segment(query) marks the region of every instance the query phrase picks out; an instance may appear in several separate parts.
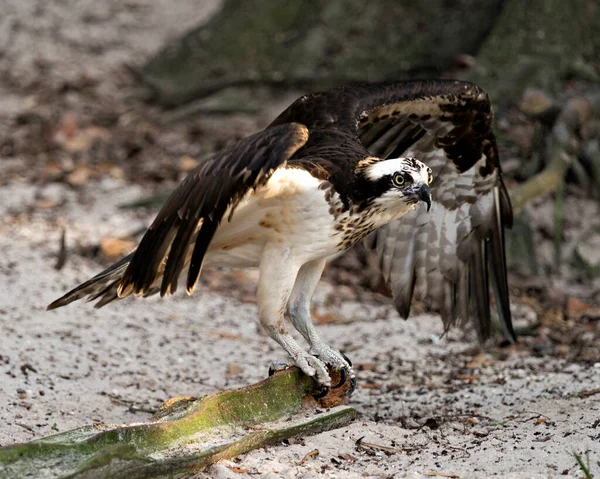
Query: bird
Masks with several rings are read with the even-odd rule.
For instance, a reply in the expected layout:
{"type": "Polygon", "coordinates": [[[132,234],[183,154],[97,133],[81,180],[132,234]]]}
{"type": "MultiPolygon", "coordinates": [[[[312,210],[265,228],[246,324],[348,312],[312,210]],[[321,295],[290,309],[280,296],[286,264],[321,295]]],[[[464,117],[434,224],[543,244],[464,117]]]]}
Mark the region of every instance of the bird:
{"type": "Polygon", "coordinates": [[[349,357],[326,344],[321,338],[311,319],[311,300],[327,262],[361,242],[374,255],[401,317],[408,318],[413,297],[422,298],[429,309],[440,313],[445,329],[471,321],[481,342],[491,336],[490,283],[495,296],[496,309],[507,340],[515,341],[510,309],[504,231],[512,225],[512,207],[502,177],[493,125],[493,113],[487,93],[472,83],[455,80],[417,80],[352,85],[304,95],[289,106],[268,127],[216,153],[195,167],[171,194],[133,252],[47,306],[49,311],[85,297],[99,307],[129,296],[169,295],[175,293],[181,279],[189,296],[195,291],[203,267],[258,267],[257,301],[259,322],[288,355],[277,367],[296,366],[325,390],[349,379],[354,389],[357,380],[349,357]],[[286,328],[286,318],[309,345],[305,350],[286,328]],[[333,386],[329,370],[341,372],[342,381],[333,386]]]}

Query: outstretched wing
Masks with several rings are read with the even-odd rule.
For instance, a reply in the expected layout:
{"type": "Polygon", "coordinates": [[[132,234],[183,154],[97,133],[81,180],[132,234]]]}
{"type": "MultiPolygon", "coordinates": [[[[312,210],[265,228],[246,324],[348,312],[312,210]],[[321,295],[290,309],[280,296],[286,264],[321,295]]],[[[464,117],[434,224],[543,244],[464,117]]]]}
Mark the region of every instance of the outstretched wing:
{"type": "Polygon", "coordinates": [[[229,215],[248,191],[265,184],[275,169],[283,165],[308,139],[308,129],[296,122],[267,129],[238,142],[204,162],[191,172],[171,195],[142,239],[129,264],[119,284],[118,294],[121,298],[132,293],[138,295],[148,293],[162,273],[161,295],[175,292],[178,279],[188,260],[187,291],[191,294],[195,288],[200,272],[204,256],[222,218],[229,210],[229,215]],[[190,245],[195,242],[190,260],[188,253],[190,245]]]}
{"type": "Polygon", "coordinates": [[[413,81],[343,88],[301,97],[272,124],[295,120],[314,128],[336,128],[353,133],[372,154],[383,158],[404,156],[418,158],[432,168],[434,181],[431,187],[434,203],[429,214],[422,205],[401,219],[382,227],[370,236],[367,246],[376,251],[383,276],[390,284],[397,309],[403,318],[408,317],[412,296],[416,293],[430,308],[440,312],[446,327],[472,317],[480,339],[485,340],[491,333],[489,286],[490,278],[495,294],[497,308],[508,339],[514,339],[509,303],[505,254],[504,227],[512,225],[512,210],[507,192],[502,181],[495,138],[492,129],[493,115],[487,94],[475,85],[457,81],[413,81]]]}

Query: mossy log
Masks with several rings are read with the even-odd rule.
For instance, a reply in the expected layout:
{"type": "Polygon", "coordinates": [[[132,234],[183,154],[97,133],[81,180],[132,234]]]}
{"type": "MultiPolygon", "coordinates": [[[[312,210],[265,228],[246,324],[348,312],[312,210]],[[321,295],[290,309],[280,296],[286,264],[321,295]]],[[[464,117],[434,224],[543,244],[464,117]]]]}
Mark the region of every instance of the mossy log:
{"type": "Polygon", "coordinates": [[[349,385],[345,384],[318,401],[313,398],[314,382],[294,368],[276,374],[257,384],[237,390],[227,391],[197,399],[191,398],[177,398],[164,404],[160,411],[148,422],[121,426],[93,425],[29,442],[0,448],[0,477],[97,478],[145,478],[178,477],[206,467],[219,460],[233,457],[259,447],[279,442],[289,437],[312,434],[343,426],[355,418],[356,412],[352,407],[340,405],[349,385]],[[316,415],[316,407],[329,408],[316,415]]]}

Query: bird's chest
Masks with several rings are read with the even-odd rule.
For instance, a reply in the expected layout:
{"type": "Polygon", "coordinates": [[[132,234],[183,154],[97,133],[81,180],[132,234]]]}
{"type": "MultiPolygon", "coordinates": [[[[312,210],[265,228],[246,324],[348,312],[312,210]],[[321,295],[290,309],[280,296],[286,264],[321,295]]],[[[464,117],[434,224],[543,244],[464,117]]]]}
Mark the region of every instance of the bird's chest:
{"type": "Polygon", "coordinates": [[[345,251],[376,229],[379,225],[377,210],[371,209],[360,211],[355,207],[346,208],[342,201],[337,193],[332,189],[325,194],[325,199],[328,204],[328,212],[331,217],[333,224],[331,236],[336,245],[334,247],[337,252],[345,251]]]}
{"type": "Polygon", "coordinates": [[[346,208],[332,185],[325,181],[318,181],[313,188],[305,189],[288,196],[278,195],[279,202],[277,207],[271,208],[264,215],[260,224],[266,227],[273,226],[271,241],[279,240],[291,246],[297,255],[306,261],[319,258],[334,256],[348,249],[378,227],[379,223],[376,209],[361,211],[354,207],[346,208]]]}
{"type": "Polygon", "coordinates": [[[339,251],[344,251],[348,249],[379,227],[377,212],[369,211],[356,212],[358,211],[351,209],[341,212],[334,218],[334,235],[336,242],[336,249],[339,251]]]}

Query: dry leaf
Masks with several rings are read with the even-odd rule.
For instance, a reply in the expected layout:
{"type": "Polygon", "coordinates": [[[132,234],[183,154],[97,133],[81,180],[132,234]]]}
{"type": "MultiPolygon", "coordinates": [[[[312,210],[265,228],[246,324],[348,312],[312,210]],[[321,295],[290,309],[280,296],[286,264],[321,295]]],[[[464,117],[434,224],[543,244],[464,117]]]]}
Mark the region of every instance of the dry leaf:
{"type": "Polygon", "coordinates": [[[236,467],[234,466],[227,466],[228,469],[235,473],[248,473],[249,471],[248,469],[236,467]]]}
{"type": "Polygon", "coordinates": [[[237,363],[229,363],[226,370],[225,377],[226,379],[230,379],[242,373],[243,369],[241,365],[237,363]]]}
{"type": "Polygon", "coordinates": [[[466,365],[467,368],[471,369],[475,369],[488,365],[491,361],[490,357],[487,354],[483,353],[479,353],[469,361],[466,365]]]}
{"type": "Polygon", "coordinates": [[[95,141],[100,139],[106,141],[110,139],[111,135],[109,131],[103,128],[97,127],[89,127],[81,131],[71,138],[66,139],[60,146],[65,150],[71,153],[83,152],[89,150],[95,141]]]}
{"type": "Polygon", "coordinates": [[[83,165],[78,165],[72,172],[68,174],[65,180],[67,184],[71,186],[78,187],[84,185],[88,180],[90,176],[91,172],[89,168],[83,165]]]}
{"type": "Polygon", "coordinates": [[[343,319],[338,315],[331,312],[320,313],[314,310],[312,312],[315,324],[337,324],[343,322],[343,319]]]}
{"type": "Polygon", "coordinates": [[[539,89],[527,88],[519,104],[519,107],[522,112],[528,115],[533,116],[539,115],[549,110],[553,105],[552,99],[543,91],[539,89]]]}
{"type": "Polygon", "coordinates": [[[189,156],[183,156],[179,158],[178,163],[178,167],[181,172],[187,173],[194,169],[198,164],[198,161],[189,156]]]}
{"type": "Polygon", "coordinates": [[[47,209],[56,207],[58,203],[59,202],[54,199],[49,198],[45,198],[43,199],[39,199],[35,201],[33,205],[37,209],[47,209]]]}
{"type": "Polygon", "coordinates": [[[126,178],[126,176],[125,172],[121,167],[114,165],[107,165],[107,170],[106,172],[113,178],[118,180],[122,180],[126,178]]]}
{"type": "Polygon", "coordinates": [[[214,330],[210,330],[212,331],[207,331],[211,334],[213,334],[221,338],[225,339],[240,340],[242,337],[242,335],[235,333],[231,333],[226,331],[214,330]]]}
{"type": "Polygon", "coordinates": [[[319,451],[318,449],[314,449],[306,454],[302,460],[298,463],[298,465],[302,465],[312,457],[319,455],[319,451]]]}
{"type": "Polygon", "coordinates": [[[75,135],[79,128],[79,124],[78,120],[77,115],[71,112],[66,112],[63,116],[60,124],[52,136],[53,141],[60,145],[75,135]]]}
{"type": "Polygon", "coordinates": [[[72,113],[66,113],[63,117],[61,123],[52,136],[52,141],[66,151],[73,153],[86,151],[92,146],[95,141],[99,139],[107,141],[111,138],[111,134],[109,130],[101,127],[93,126],[81,129],[76,115],[72,113]]]}
{"type": "Polygon", "coordinates": [[[120,258],[128,253],[135,248],[136,244],[134,241],[125,239],[113,238],[103,238],[100,242],[99,246],[102,254],[111,260],[115,260],[120,258]]]}
{"type": "Polygon", "coordinates": [[[559,344],[557,348],[557,356],[562,357],[568,357],[570,353],[570,346],[566,344],[559,344]]]}
{"type": "Polygon", "coordinates": [[[568,298],[566,306],[566,315],[570,318],[574,318],[579,316],[583,313],[589,310],[591,307],[590,305],[583,302],[577,298],[571,296],[568,298]]]}
{"type": "Polygon", "coordinates": [[[361,386],[361,388],[366,389],[379,389],[381,388],[381,384],[375,383],[363,383],[361,386]]]}
{"type": "Polygon", "coordinates": [[[345,460],[345,461],[352,462],[356,462],[357,458],[353,456],[350,454],[345,453],[341,453],[337,455],[339,456],[338,457],[345,460]]]}
{"type": "Polygon", "coordinates": [[[367,362],[365,363],[357,363],[355,369],[359,371],[376,371],[379,364],[371,362],[367,362]]]}

